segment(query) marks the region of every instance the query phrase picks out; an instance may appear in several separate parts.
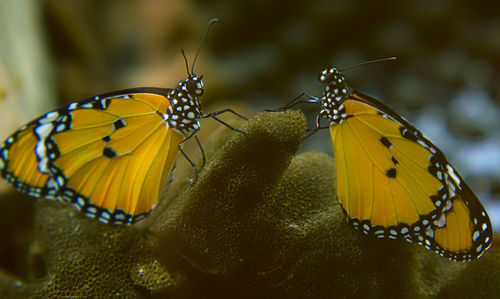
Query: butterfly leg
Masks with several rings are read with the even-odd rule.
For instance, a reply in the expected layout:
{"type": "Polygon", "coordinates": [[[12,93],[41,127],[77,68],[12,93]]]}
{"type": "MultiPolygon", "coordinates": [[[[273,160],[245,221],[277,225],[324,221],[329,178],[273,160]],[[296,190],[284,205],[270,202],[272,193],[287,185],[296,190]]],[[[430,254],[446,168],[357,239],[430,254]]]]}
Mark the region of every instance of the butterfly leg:
{"type": "Polygon", "coordinates": [[[301,103],[318,103],[320,99],[320,98],[314,96],[306,92],[302,92],[289,103],[283,107],[276,110],[264,110],[267,112],[275,112],[284,111],[293,107],[301,103]],[[300,99],[304,97],[308,98],[306,99],[300,99]]]}
{"type": "Polygon", "coordinates": [[[249,120],[247,118],[240,114],[228,108],[223,110],[207,114],[203,115],[202,118],[206,118],[210,117],[214,119],[230,129],[238,132],[243,134],[243,135],[247,136],[249,135],[245,132],[235,128],[223,121],[216,117],[216,116],[224,113],[229,112],[245,120],[249,120]]]}
{"type": "MultiPolygon", "coordinates": [[[[195,178],[191,183],[191,185],[194,185],[198,179],[198,170],[195,164],[183,150],[182,147],[182,145],[192,138],[195,137],[196,140],[198,140],[196,137],[196,133],[199,131],[197,130],[193,132],[190,135],[180,142],[179,142],[178,146],[179,150],[185,158],[193,168],[195,173],[195,178]]],[[[203,155],[204,157],[204,153],[203,151],[203,155]]]]}
{"type": "Polygon", "coordinates": [[[302,139],[304,140],[309,137],[316,133],[317,131],[321,129],[326,129],[330,127],[328,126],[321,126],[321,119],[328,116],[322,111],[317,115],[316,122],[316,128],[310,129],[307,130],[308,134],[302,139]]]}
{"type": "Polygon", "coordinates": [[[197,142],[198,145],[200,149],[202,156],[202,164],[201,168],[203,168],[205,166],[206,162],[206,158],[204,150],[196,134],[194,137],[197,142]]]}
{"type": "Polygon", "coordinates": [[[229,112],[245,120],[249,120],[246,117],[240,114],[229,108],[228,108],[215,112],[203,115],[202,118],[204,118],[216,116],[224,113],[229,112]]]}

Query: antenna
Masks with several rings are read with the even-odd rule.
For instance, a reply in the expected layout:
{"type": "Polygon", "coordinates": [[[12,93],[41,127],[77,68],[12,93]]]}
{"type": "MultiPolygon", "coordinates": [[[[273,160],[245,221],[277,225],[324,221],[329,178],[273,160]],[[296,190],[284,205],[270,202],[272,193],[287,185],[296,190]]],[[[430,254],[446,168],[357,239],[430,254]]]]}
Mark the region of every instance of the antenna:
{"type": "Polygon", "coordinates": [[[341,70],[343,72],[365,65],[377,63],[389,61],[395,60],[399,59],[395,56],[391,57],[390,57],[379,59],[368,61],[348,67],[348,68],[341,70]]]}
{"type": "Polygon", "coordinates": [[[189,71],[189,67],[186,55],[185,56],[185,52],[182,48],[181,51],[181,52],[184,58],[186,66],[187,73],[190,78],[191,76],[191,75],[189,71]]]}
{"type": "MultiPolygon", "coordinates": [[[[194,58],[191,70],[191,74],[195,73],[194,72],[194,66],[205,39],[212,24],[213,24],[219,21],[219,19],[215,17],[213,18],[212,18],[208,21],[207,26],[203,35],[201,39],[199,47],[194,58]]],[[[189,71],[188,72],[189,74],[189,71]]]]}

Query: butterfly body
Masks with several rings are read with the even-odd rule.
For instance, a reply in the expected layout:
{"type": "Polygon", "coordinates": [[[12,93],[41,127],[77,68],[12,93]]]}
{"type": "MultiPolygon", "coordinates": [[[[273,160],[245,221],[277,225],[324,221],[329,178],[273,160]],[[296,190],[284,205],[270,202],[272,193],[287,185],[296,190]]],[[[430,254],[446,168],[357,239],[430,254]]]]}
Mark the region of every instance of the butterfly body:
{"type": "Polygon", "coordinates": [[[104,223],[131,224],[143,219],[155,206],[161,189],[173,166],[181,144],[188,135],[193,136],[200,128],[198,120],[203,117],[198,97],[204,93],[201,78],[191,75],[173,89],[163,88],[137,88],[108,93],[71,103],[67,106],[47,113],[23,126],[8,138],[0,148],[0,163],[1,175],[19,191],[31,196],[72,203],[77,210],[104,223]]]}
{"type": "Polygon", "coordinates": [[[202,116],[201,105],[198,97],[202,96],[204,91],[203,88],[202,77],[199,78],[194,75],[180,82],[179,81],[177,88],[173,89],[169,92],[169,95],[172,99],[169,107],[168,108],[166,120],[169,126],[181,134],[186,135],[192,132],[199,130],[200,126],[198,121],[202,116]]]}
{"type": "Polygon", "coordinates": [[[322,106],[317,118],[317,127],[313,132],[325,128],[330,130],[337,171],[337,193],[339,202],[350,223],[357,229],[379,238],[402,239],[422,245],[452,260],[459,261],[466,261],[481,257],[492,244],[492,230],[489,218],[480,202],[463,179],[449,163],[442,152],[425,136],[405,119],[377,100],[354,90],[349,86],[343,74],[336,68],[328,67],[319,74],[320,82],[326,84],[323,96],[319,98],[306,94],[307,100],[297,100],[285,107],[290,107],[300,102],[316,103],[322,106]],[[322,118],[329,120],[329,126],[323,128],[320,123],[322,118]]]}

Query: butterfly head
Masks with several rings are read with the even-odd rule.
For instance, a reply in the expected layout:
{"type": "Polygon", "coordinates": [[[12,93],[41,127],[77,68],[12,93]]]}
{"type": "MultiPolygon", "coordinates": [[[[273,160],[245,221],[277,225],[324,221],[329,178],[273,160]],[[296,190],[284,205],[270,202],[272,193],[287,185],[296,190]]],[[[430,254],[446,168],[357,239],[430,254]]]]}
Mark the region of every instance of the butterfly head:
{"type": "Polygon", "coordinates": [[[179,85],[180,89],[186,92],[195,97],[203,96],[204,90],[202,79],[204,77],[202,76],[199,77],[193,74],[189,76],[189,78],[179,82],[179,85]]]}
{"type": "Polygon", "coordinates": [[[337,68],[333,67],[328,67],[319,74],[319,79],[322,83],[330,85],[331,84],[336,87],[344,87],[346,84],[346,80],[344,76],[337,68]]]}
{"type": "Polygon", "coordinates": [[[324,97],[326,102],[335,101],[336,105],[340,105],[344,100],[350,97],[352,93],[352,89],[348,85],[347,81],[341,71],[334,67],[328,67],[319,74],[319,79],[321,83],[327,84],[324,93],[324,97]]]}

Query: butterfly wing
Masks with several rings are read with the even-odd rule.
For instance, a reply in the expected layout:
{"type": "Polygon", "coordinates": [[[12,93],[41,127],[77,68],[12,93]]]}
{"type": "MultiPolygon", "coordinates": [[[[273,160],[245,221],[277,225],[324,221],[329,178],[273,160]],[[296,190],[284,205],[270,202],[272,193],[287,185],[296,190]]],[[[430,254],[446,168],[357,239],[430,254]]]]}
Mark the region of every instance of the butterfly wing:
{"type": "Polygon", "coordinates": [[[133,89],[99,96],[79,102],[73,103],[62,109],[48,113],[19,130],[7,139],[0,151],[0,157],[3,176],[13,183],[17,190],[35,197],[44,197],[61,201],[72,202],[78,210],[83,210],[88,217],[97,218],[104,223],[133,223],[143,218],[156,204],[160,190],[172,168],[178,151],[178,144],[184,137],[166,126],[165,117],[169,102],[165,96],[169,89],[133,89]]]}
{"type": "Polygon", "coordinates": [[[372,234],[380,238],[404,238],[409,241],[421,243],[427,247],[438,249],[442,255],[458,260],[463,260],[463,252],[467,251],[466,259],[470,259],[471,252],[475,250],[477,256],[486,250],[491,242],[491,225],[482,205],[469,188],[447,161],[441,151],[420,132],[403,118],[378,101],[365,95],[355,92],[352,97],[344,102],[347,117],[340,124],[333,124],[330,128],[337,168],[337,177],[338,199],[353,225],[368,234],[372,234]]]}
{"type": "Polygon", "coordinates": [[[482,256],[492,245],[492,227],[488,216],[483,206],[472,191],[459,175],[453,169],[449,172],[453,174],[448,178],[458,191],[452,200],[452,208],[444,212],[443,218],[435,224],[428,228],[425,234],[417,236],[412,236],[408,241],[415,242],[452,260],[461,261],[468,261],[482,256]]]}
{"type": "Polygon", "coordinates": [[[22,127],[12,135],[8,137],[0,149],[0,166],[2,175],[9,183],[13,184],[18,191],[27,194],[31,196],[38,197],[43,195],[43,188],[51,175],[38,171],[38,161],[35,150],[38,140],[33,132],[37,125],[35,121],[22,127]]]}

